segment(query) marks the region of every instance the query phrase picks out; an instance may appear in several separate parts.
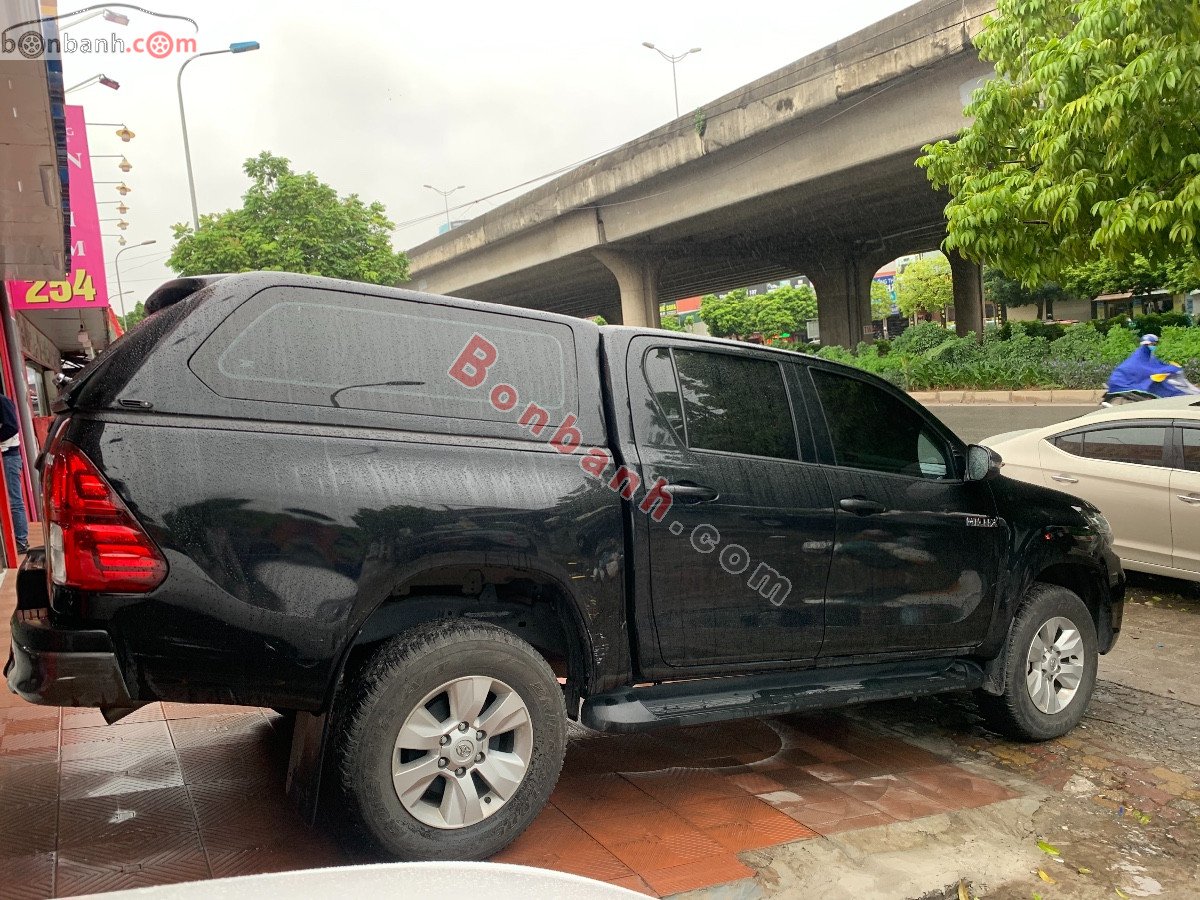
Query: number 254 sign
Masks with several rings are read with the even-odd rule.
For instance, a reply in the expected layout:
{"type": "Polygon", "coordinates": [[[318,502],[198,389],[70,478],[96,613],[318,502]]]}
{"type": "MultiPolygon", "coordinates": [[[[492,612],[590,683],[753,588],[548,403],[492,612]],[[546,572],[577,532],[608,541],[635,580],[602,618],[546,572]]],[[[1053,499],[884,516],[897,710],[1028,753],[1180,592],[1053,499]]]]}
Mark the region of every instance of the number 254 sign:
{"type": "Polygon", "coordinates": [[[28,283],[23,299],[28,306],[51,306],[70,303],[81,305],[78,301],[90,304],[95,302],[96,292],[91,275],[83,267],[73,271],[73,281],[51,281],[39,280],[28,283]]]}

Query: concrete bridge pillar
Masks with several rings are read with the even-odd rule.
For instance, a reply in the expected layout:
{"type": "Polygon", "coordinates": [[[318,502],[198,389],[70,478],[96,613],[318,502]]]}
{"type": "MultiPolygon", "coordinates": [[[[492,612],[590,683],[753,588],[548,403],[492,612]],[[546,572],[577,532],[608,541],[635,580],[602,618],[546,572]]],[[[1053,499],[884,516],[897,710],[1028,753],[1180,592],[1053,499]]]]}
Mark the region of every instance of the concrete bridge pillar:
{"type": "Polygon", "coordinates": [[[599,248],[591,251],[614,275],[619,286],[621,302],[621,324],[625,325],[657,328],[661,325],[658,294],[659,278],[663,264],[663,260],[652,260],[634,253],[607,248],[599,248]]]}
{"type": "Polygon", "coordinates": [[[841,258],[827,259],[824,265],[806,267],[805,271],[817,292],[820,339],[822,345],[838,345],[852,349],[861,341],[872,339],[870,288],[873,275],[886,260],[877,261],[871,256],[849,255],[841,258]]]}
{"type": "Polygon", "coordinates": [[[984,328],[984,298],[981,266],[962,257],[956,252],[952,250],[946,254],[951,266],[955,312],[956,332],[960,337],[972,332],[982,339],[984,328]]]}

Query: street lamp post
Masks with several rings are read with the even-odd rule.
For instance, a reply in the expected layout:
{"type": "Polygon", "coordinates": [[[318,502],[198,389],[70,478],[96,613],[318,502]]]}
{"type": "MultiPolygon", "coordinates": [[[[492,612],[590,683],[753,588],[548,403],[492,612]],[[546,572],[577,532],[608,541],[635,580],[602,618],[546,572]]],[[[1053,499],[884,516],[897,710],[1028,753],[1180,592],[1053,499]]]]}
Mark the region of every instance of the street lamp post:
{"type": "Polygon", "coordinates": [[[664,51],[651,42],[645,41],[642,45],[647,48],[655,51],[672,65],[672,72],[674,92],[676,117],[679,118],[679,107],[677,83],[676,68],[677,63],[681,61],[689,55],[700,52],[702,48],[696,47],[690,49],[684,53],[676,55],[670,54],[664,51]]]}
{"type": "Polygon", "coordinates": [[[442,190],[426,183],[424,187],[434,191],[442,195],[444,200],[447,228],[451,228],[451,223],[448,204],[448,197],[458,190],[466,188],[463,184],[452,189],[446,190],[442,190]]]}
{"type": "Polygon", "coordinates": [[[124,247],[115,254],[114,261],[115,272],[118,289],[118,299],[120,303],[121,313],[122,320],[126,315],[123,298],[125,292],[122,289],[119,268],[119,260],[122,253],[135,247],[147,246],[156,243],[156,239],[149,239],[136,244],[129,245],[124,247]]]}
{"type": "Polygon", "coordinates": [[[64,90],[64,94],[81,89],[95,83],[99,83],[111,89],[116,90],[120,90],[120,84],[116,81],[103,74],[97,74],[64,90]]]}
{"type": "Polygon", "coordinates": [[[227,49],[196,54],[185,60],[180,67],[177,76],[177,91],[191,204],[194,230],[198,230],[198,211],[186,121],[185,110],[182,89],[182,76],[187,65],[194,60],[202,57],[230,53],[240,53],[258,50],[261,45],[256,41],[232,42],[227,49]]]}

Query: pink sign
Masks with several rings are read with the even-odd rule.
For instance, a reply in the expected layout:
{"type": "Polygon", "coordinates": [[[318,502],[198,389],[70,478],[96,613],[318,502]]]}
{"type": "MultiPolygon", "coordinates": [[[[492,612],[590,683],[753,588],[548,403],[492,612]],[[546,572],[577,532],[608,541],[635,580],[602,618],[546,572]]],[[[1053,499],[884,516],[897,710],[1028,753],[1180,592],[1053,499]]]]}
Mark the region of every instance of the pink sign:
{"type": "Polygon", "coordinates": [[[71,251],[71,269],[66,281],[8,281],[8,290],[14,310],[25,311],[109,306],[98,210],[82,106],[67,105],[65,111],[71,218],[70,227],[71,251]]]}

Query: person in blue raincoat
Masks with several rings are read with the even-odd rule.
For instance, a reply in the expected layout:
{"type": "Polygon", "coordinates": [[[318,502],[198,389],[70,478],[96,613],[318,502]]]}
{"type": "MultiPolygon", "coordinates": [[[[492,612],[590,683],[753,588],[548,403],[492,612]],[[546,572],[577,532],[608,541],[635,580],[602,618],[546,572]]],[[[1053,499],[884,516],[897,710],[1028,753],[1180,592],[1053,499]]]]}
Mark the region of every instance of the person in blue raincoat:
{"type": "Polygon", "coordinates": [[[1175,396],[1187,392],[1174,387],[1170,382],[1171,377],[1182,373],[1182,367],[1159,361],[1154,354],[1159,340],[1157,335],[1148,334],[1143,337],[1139,346],[1132,354],[1113,371],[1108,383],[1108,392],[1141,391],[1161,397],[1175,396]]]}

